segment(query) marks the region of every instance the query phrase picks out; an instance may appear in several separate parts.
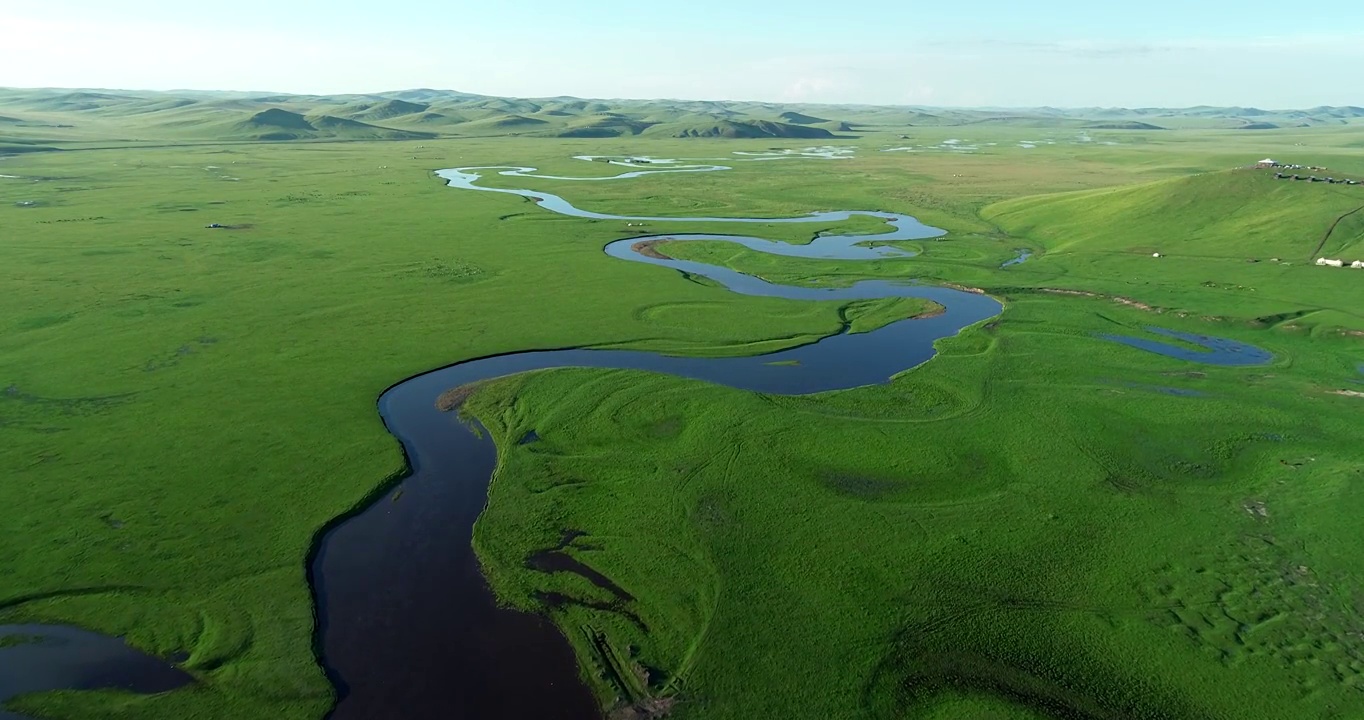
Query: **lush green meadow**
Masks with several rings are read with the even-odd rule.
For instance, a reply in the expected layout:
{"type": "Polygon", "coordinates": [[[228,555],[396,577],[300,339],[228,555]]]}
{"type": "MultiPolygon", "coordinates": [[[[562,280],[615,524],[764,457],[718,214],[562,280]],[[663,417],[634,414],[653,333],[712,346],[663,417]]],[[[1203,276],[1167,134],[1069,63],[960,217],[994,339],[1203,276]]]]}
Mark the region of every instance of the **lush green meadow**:
{"type": "MultiPolygon", "coordinates": [[[[1306,185],[1235,167],[1272,153],[1364,178],[1364,149],[1353,127],[1271,131],[1090,131],[1094,142],[1019,147],[1037,128],[973,128],[979,151],[880,152],[907,134],[924,147],[959,137],[961,128],[904,128],[855,140],[856,159],[737,162],[733,172],[663,175],[600,184],[490,177],[489,185],[543,187],[587,209],[618,213],[784,216],[824,209],[903,211],[950,231],[912,259],[840,263],[774,258],[720,244],[664,245],[666,253],[725,264],[781,282],[848,282],[865,277],[918,278],[985,288],[1008,306],[998,321],[940,344],[941,356],[889,385],[807,398],[774,398],[643,373],[560,369],[493,383],[468,406],[498,438],[502,462],[475,540],[494,586],[509,603],[533,608],[536,589],[601,600],[603,591],[575,576],[527,571],[523,560],[573,528],[588,533],[569,551],[628,590],[648,633],[616,614],[570,606],[555,613],[605,704],[671,695],[677,717],[1364,718],[1364,586],[1352,523],[1364,508],[1358,423],[1364,399],[1332,392],[1364,388],[1364,272],[1310,266],[1330,224],[1364,202],[1364,187],[1306,185]],[[1273,366],[1234,369],[1192,365],[1101,340],[1096,332],[1140,333],[1145,324],[1232,337],[1275,351],[1273,366]],[[1038,253],[1025,265],[998,269],[1022,247],[1038,253]],[[532,428],[542,441],[515,445],[532,428]]],[[[540,347],[624,346],[703,354],[759,353],[915,313],[921,306],[793,302],[745,297],[600,253],[602,245],[626,235],[732,231],[732,226],[655,223],[642,228],[555,216],[518,197],[447,190],[430,171],[460,165],[526,165],[561,174],[610,174],[607,166],[568,160],[577,153],[722,158],[737,150],[808,146],[810,141],[489,139],[283,144],[238,143],[29,152],[1,160],[0,208],[0,464],[10,482],[1,485],[0,621],[64,621],[119,635],[158,655],[186,651],[198,685],[158,697],[61,693],[20,700],[20,708],[51,718],[320,718],[333,694],[315,660],[304,561],[317,530],[404,467],[373,406],[380,391],[403,378],[465,358],[540,347]]],[[[745,225],[751,235],[804,243],[813,231],[875,231],[865,219],[838,226],[745,225]]],[[[1336,255],[1364,254],[1364,227],[1347,218],[1323,244],[1336,255]]]]}

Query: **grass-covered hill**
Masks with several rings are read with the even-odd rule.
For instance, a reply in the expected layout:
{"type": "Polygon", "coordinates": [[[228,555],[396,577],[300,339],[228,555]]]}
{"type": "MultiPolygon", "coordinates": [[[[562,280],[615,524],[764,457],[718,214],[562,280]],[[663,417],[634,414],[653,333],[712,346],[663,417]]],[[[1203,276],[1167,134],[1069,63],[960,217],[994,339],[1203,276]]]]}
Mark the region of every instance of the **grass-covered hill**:
{"type": "Polygon", "coordinates": [[[1046,278],[1045,285],[1062,290],[1088,289],[1111,295],[1138,297],[1150,305],[1177,311],[1201,305],[1204,314],[1262,320],[1266,324],[1333,332],[1364,326],[1358,307],[1350,301],[1364,286],[1364,271],[1316,266],[1315,259],[1325,256],[1351,262],[1364,259],[1364,187],[1276,179],[1274,171],[1242,169],[1196,175],[1134,186],[1014,199],[987,206],[981,215],[1007,234],[1036,244],[1044,251],[1026,271],[1046,278]]]}
{"type": "Polygon", "coordinates": [[[1364,123],[1364,108],[1349,106],[1276,111],[1253,108],[1124,109],[1106,108],[949,109],[945,108],[791,104],[732,101],[648,100],[607,100],[560,97],[534,99],[493,97],[445,90],[419,89],[363,94],[325,95],[184,91],[163,92],[0,88],[0,144],[45,146],[87,141],[269,141],[405,139],[515,135],[533,137],[587,137],[820,138],[900,131],[912,127],[993,127],[1152,130],[1165,128],[1260,129],[1344,126],[1364,123]]]}
{"type": "Polygon", "coordinates": [[[1245,169],[1197,175],[1135,186],[1009,200],[987,208],[984,216],[1014,233],[1045,242],[1049,253],[1126,253],[1149,256],[1156,252],[1175,258],[1183,254],[1241,260],[1278,258],[1284,262],[1306,262],[1318,256],[1327,244],[1337,253],[1360,244],[1364,237],[1346,238],[1335,220],[1364,206],[1364,186],[1346,186],[1277,180],[1271,171],[1245,169]]]}
{"type": "Polygon", "coordinates": [[[795,124],[805,125],[826,123],[831,121],[825,119],[816,117],[793,111],[788,111],[781,113],[780,118],[785,122],[795,124]]]}
{"type": "Polygon", "coordinates": [[[1123,121],[1101,122],[1091,124],[1084,126],[1088,129],[1109,129],[1132,130],[1160,130],[1165,129],[1160,126],[1145,122],[1133,120],[1127,120],[1123,121]]]}
{"type": "Polygon", "coordinates": [[[736,121],[732,120],[719,120],[711,123],[666,123],[650,128],[650,134],[661,134],[674,137],[740,138],[832,138],[836,135],[824,128],[763,120],[736,121]]]}
{"type": "Polygon", "coordinates": [[[402,130],[378,126],[352,119],[323,114],[308,116],[278,108],[271,108],[260,112],[228,129],[229,137],[236,139],[276,140],[280,141],[329,138],[359,140],[401,140],[426,139],[437,137],[434,133],[402,130]]]}

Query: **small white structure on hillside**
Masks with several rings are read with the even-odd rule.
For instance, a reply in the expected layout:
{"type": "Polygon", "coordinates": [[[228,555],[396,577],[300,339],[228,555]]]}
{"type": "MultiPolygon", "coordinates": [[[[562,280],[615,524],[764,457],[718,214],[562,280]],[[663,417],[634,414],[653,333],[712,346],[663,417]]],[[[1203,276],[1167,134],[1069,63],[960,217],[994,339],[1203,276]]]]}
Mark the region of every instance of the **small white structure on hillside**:
{"type": "Polygon", "coordinates": [[[1321,266],[1326,266],[1339,268],[1344,267],[1345,264],[1343,260],[1337,259],[1330,259],[1322,257],[1324,258],[1317,258],[1316,265],[1321,266]]]}
{"type": "Polygon", "coordinates": [[[1153,259],[1154,258],[1161,258],[1162,254],[1158,252],[1156,252],[1152,254],[1153,259]]]}
{"type": "Polygon", "coordinates": [[[1353,269],[1364,269],[1364,261],[1355,261],[1349,266],[1353,269]]]}
{"type": "Polygon", "coordinates": [[[1280,163],[1272,159],[1266,159],[1259,161],[1257,164],[1258,167],[1265,168],[1280,167],[1280,163]]]}

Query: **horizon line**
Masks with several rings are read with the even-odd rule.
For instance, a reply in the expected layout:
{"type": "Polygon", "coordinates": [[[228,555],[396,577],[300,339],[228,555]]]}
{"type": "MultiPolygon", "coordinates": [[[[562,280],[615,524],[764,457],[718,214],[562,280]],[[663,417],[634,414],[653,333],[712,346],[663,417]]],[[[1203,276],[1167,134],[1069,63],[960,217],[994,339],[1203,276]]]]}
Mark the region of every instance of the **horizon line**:
{"type": "Polygon", "coordinates": [[[788,106],[891,108],[970,110],[1188,110],[1204,108],[1257,110],[1266,112],[1308,110],[1324,108],[1343,108],[1364,109],[1364,106],[1320,104],[1309,107],[1287,107],[1277,108],[1243,104],[1225,105],[1206,104],[1177,106],[1148,105],[973,105],[892,104],[869,102],[832,102],[666,97],[642,98],[618,97],[586,97],[570,95],[523,96],[482,94],[446,88],[418,87],[373,91],[350,91],[330,93],[261,90],[183,88],[163,89],[62,86],[5,86],[0,90],[170,94],[189,93],[241,94],[258,98],[262,96],[285,96],[303,98],[322,98],[344,96],[379,97],[408,92],[424,92],[443,93],[471,98],[536,101],[541,100],[564,100],[618,102],[691,102],[735,103],[788,106]]]}

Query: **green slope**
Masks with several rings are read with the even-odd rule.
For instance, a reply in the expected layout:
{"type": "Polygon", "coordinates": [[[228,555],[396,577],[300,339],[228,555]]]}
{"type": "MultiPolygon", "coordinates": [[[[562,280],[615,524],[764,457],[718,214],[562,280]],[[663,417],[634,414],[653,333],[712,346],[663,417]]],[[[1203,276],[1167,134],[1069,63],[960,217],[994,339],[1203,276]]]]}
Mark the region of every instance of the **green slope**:
{"type": "Polygon", "coordinates": [[[1318,244],[1337,217],[1364,205],[1364,186],[1340,186],[1276,180],[1271,171],[1235,170],[1124,188],[1010,200],[988,207],[982,215],[1011,232],[1044,242],[1049,252],[1110,252],[1149,255],[1155,251],[1170,256],[1188,255],[1242,259],[1278,257],[1298,261],[1311,260],[1318,244]]]}
{"type": "Polygon", "coordinates": [[[353,111],[345,116],[351,119],[367,122],[388,120],[425,112],[431,107],[427,104],[410,102],[398,99],[393,99],[376,103],[362,103],[352,106],[353,111]]]}
{"type": "Polygon", "coordinates": [[[570,120],[567,128],[557,133],[559,137],[617,137],[631,135],[636,135],[648,128],[652,123],[635,120],[616,113],[603,113],[570,120]]]}
{"type": "Polygon", "coordinates": [[[780,114],[781,121],[792,124],[806,125],[834,122],[824,118],[817,117],[794,111],[788,111],[780,114]]]}
{"type": "Polygon", "coordinates": [[[722,120],[709,123],[666,123],[650,128],[645,134],[662,135],[672,137],[719,138],[831,138],[835,136],[825,128],[796,125],[762,120],[742,121],[722,120]]]}
{"type": "Polygon", "coordinates": [[[1350,262],[1364,258],[1364,187],[1277,180],[1271,171],[1235,170],[1112,190],[1102,190],[1006,201],[987,207],[981,214],[1004,232],[1044,250],[1017,278],[1038,286],[1133,297],[1143,304],[1221,321],[1231,319],[1329,333],[1364,330],[1364,316],[1356,302],[1364,271],[1315,266],[1314,259],[1326,253],[1350,262]]]}
{"type": "Polygon", "coordinates": [[[461,134],[497,135],[539,130],[550,123],[545,119],[516,114],[501,114],[457,125],[456,131],[461,134]]]}
{"type": "Polygon", "coordinates": [[[197,91],[166,92],[0,88],[0,125],[57,128],[64,131],[41,139],[54,142],[126,142],[354,139],[418,139],[431,130],[466,136],[619,137],[645,133],[653,137],[772,138],[827,138],[829,133],[901,133],[911,127],[938,127],[1131,130],[1182,129],[1338,129],[1364,123],[1364,109],[1348,105],[1277,111],[1241,107],[1147,108],[1070,108],[980,109],[792,104],[766,102],[667,100],[492,97],[439,89],[416,89],[364,94],[308,95],[197,91]],[[271,109],[311,118],[326,116],[350,120],[379,128],[332,124],[328,129],[293,127],[261,129],[239,124],[271,109]],[[617,121],[601,120],[602,115],[623,118],[617,121]]]}
{"type": "Polygon", "coordinates": [[[1161,130],[1166,129],[1160,126],[1145,122],[1133,120],[1127,121],[1103,122],[1085,125],[1085,129],[1104,129],[1127,130],[1161,130]]]}
{"type": "Polygon", "coordinates": [[[434,138],[436,134],[393,129],[329,115],[304,116],[298,113],[276,108],[260,112],[248,119],[233,126],[233,130],[240,136],[262,140],[345,139],[355,140],[402,140],[434,138]]]}

